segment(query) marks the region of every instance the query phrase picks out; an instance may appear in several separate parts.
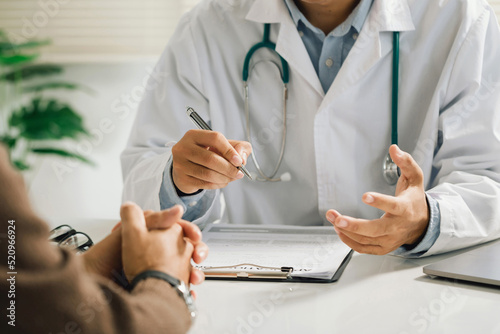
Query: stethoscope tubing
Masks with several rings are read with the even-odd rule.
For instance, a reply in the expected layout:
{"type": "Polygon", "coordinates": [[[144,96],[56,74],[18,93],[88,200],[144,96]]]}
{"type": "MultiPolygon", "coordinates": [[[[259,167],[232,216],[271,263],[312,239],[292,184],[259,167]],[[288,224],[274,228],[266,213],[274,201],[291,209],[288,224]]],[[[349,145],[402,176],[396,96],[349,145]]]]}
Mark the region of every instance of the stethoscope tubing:
{"type": "Polygon", "coordinates": [[[393,55],[392,70],[393,74],[392,79],[392,121],[391,138],[391,144],[398,145],[398,118],[399,96],[399,65],[400,61],[399,57],[400,45],[400,32],[393,32],[393,55]]]}
{"type": "Polygon", "coordinates": [[[264,26],[264,30],[262,42],[256,44],[250,49],[245,58],[243,68],[244,100],[245,100],[244,104],[246,125],[246,132],[247,140],[251,143],[250,113],[249,108],[249,94],[248,81],[250,74],[250,62],[252,57],[256,51],[262,48],[266,48],[277,54],[281,61],[281,67],[280,71],[283,84],[283,97],[282,101],[283,105],[283,125],[282,138],[279,157],[275,167],[270,175],[266,175],[260,166],[255,151],[252,151],[251,158],[255,166],[260,177],[256,177],[256,180],[266,182],[277,182],[281,181],[281,178],[275,178],[276,175],[282,163],[286,146],[287,118],[287,106],[288,90],[287,85],[289,81],[289,68],[288,64],[284,58],[276,52],[276,44],[270,41],[270,24],[267,22],[264,26]]]}
{"type": "MultiPolygon", "coordinates": [[[[393,32],[393,49],[392,72],[392,94],[391,127],[391,145],[398,145],[398,118],[399,96],[399,70],[400,58],[399,60],[400,52],[400,32],[393,32]]],[[[384,178],[389,185],[395,185],[398,181],[399,177],[401,174],[399,167],[393,161],[389,153],[388,152],[383,163],[383,174],[384,178]]]]}
{"type": "MultiPolygon", "coordinates": [[[[260,176],[257,180],[274,182],[281,181],[281,178],[275,178],[283,159],[286,143],[287,123],[286,125],[288,88],[287,85],[289,81],[289,67],[287,61],[276,52],[276,44],[270,41],[270,24],[266,23],[264,26],[263,40],[251,47],[245,57],[242,74],[244,89],[246,130],[247,140],[251,143],[250,115],[249,108],[249,96],[248,81],[250,74],[250,62],[252,57],[256,51],[262,48],[267,48],[276,53],[280,58],[282,67],[281,73],[283,84],[283,127],[282,144],[278,161],[271,175],[266,175],[261,168],[258,162],[255,152],[252,152],[251,157],[254,164],[260,176]]],[[[391,145],[398,145],[398,124],[399,90],[400,43],[400,32],[397,31],[393,33],[392,84],[391,127],[391,145]]],[[[388,153],[383,163],[383,175],[388,184],[392,185],[396,184],[401,173],[399,168],[393,161],[388,153]]]]}

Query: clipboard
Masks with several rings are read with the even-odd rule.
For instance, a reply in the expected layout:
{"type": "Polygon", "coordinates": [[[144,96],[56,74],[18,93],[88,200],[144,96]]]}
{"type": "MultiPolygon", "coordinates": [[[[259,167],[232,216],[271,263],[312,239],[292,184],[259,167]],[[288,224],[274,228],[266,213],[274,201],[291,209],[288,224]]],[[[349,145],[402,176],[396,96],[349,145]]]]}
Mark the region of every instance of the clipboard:
{"type": "Polygon", "coordinates": [[[203,231],[203,240],[209,247],[210,251],[207,259],[200,265],[192,264],[198,269],[202,270],[207,280],[259,281],[276,282],[331,283],[338,280],[352,257],[353,251],[342,242],[332,227],[326,226],[237,225],[229,224],[209,224],[203,231]]]}
{"type": "Polygon", "coordinates": [[[293,267],[280,267],[282,268],[261,266],[254,264],[247,263],[237,264],[233,266],[210,267],[202,270],[204,272],[206,280],[225,280],[248,281],[273,282],[290,283],[294,282],[309,283],[333,283],[339,280],[347,265],[352,257],[354,251],[352,249],[344,259],[341,264],[331,278],[327,279],[310,277],[293,276],[293,267]],[[243,270],[225,271],[221,271],[221,269],[228,269],[243,266],[260,267],[262,271],[255,273],[248,272],[243,270]]]}

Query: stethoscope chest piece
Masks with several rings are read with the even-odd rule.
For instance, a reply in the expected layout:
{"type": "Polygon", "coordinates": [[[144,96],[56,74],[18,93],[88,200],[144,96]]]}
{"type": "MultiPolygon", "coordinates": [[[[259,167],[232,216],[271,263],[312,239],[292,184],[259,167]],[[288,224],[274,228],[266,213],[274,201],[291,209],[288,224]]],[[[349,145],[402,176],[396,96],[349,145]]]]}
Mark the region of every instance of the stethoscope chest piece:
{"type": "Polygon", "coordinates": [[[384,178],[389,185],[393,185],[397,184],[399,177],[401,174],[399,167],[396,165],[388,153],[383,164],[383,174],[384,178]]]}

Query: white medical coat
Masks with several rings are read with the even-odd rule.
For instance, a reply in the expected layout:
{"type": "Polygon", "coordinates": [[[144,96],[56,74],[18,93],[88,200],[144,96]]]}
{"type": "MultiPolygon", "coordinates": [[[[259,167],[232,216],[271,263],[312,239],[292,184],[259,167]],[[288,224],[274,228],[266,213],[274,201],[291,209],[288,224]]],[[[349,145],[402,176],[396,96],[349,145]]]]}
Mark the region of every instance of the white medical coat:
{"type": "MultiPolygon", "coordinates": [[[[361,196],[369,190],[393,195],[396,188],[383,181],[382,166],[390,144],[391,126],[392,32],[401,31],[399,110],[399,146],[413,156],[423,170],[427,194],[438,200],[441,214],[440,235],[426,255],[457,249],[500,237],[500,33],[494,13],[485,1],[376,0],[357,40],[331,87],[325,94],[297,30],[282,0],[214,0],[203,2],[182,18],[156,68],[157,74],[146,89],[128,145],[122,156],[125,182],[123,200],[134,200],[145,209],[159,210],[159,193],[164,170],[171,153],[166,143],[179,140],[187,130],[194,128],[184,111],[189,105],[229,139],[246,140],[243,95],[241,74],[245,55],[251,47],[262,39],[263,23],[271,23],[271,40],[276,41],[276,50],[290,65],[286,150],[279,174],[290,172],[291,182],[266,183],[243,180],[234,182],[222,190],[226,201],[225,220],[240,224],[270,224],[315,225],[327,223],[324,217],[329,208],[354,217],[372,219],[380,217],[381,212],[362,203],[361,196]]],[[[268,51],[259,51],[253,60],[249,83],[251,112],[252,143],[262,168],[269,173],[277,161],[282,133],[282,86],[279,70],[268,60],[274,58],[268,51]]],[[[221,204],[216,195],[208,210],[194,222],[202,225],[220,217],[221,204]]],[[[248,169],[256,171],[249,158],[248,169]]]]}

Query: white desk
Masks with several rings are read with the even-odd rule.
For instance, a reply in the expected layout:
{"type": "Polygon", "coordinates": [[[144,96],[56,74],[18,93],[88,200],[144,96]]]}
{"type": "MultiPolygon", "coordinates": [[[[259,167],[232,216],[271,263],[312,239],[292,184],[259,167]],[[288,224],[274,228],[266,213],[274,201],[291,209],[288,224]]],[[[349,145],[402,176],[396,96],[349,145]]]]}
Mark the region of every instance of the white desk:
{"type": "MultiPolygon", "coordinates": [[[[459,253],[454,253],[416,260],[387,256],[375,256],[355,254],[337,283],[329,284],[281,283],[208,281],[194,288],[198,295],[197,304],[199,313],[190,334],[260,333],[357,333],[382,333],[386,334],[421,333],[447,333],[500,334],[500,288],[454,282],[450,280],[432,279],[422,273],[422,266],[459,253]]],[[[87,233],[97,241],[114,225],[115,220],[71,223],[76,228],[87,233]]]]}

